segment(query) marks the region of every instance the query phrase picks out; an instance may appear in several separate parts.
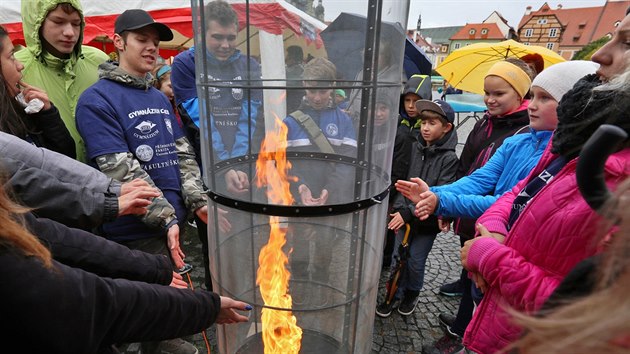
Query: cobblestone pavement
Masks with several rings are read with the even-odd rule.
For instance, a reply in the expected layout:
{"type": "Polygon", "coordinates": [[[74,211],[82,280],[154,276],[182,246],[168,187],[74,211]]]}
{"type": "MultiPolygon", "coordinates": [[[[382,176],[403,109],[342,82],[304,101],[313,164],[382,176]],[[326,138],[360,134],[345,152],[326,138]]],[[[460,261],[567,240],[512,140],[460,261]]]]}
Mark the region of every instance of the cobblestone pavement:
{"type": "MultiPolygon", "coordinates": [[[[459,299],[439,295],[437,288],[446,282],[457,278],[459,274],[459,242],[453,233],[438,235],[428,259],[424,287],[420,294],[420,300],[414,313],[409,316],[402,316],[395,311],[387,318],[382,318],[375,316],[372,351],[374,353],[396,354],[411,353],[421,353],[422,345],[431,343],[441,337],[443,333],[437,321],[437,315],[442,312],[456,312],[459,299]]],[[[195,267],[190,273],[194,288],[203,283],[203,273],[201,247],[194,229],[188,228],[183,240],[183,248],[186,255],[186,261],[195,267]]],[[[204,339],[200,333],[183,339],[194,343],[201,354],[208,352],[204,339]]],[[[205,331],[211,348],[216,348],[216,331],[214,326],[205,331]]],[[[122,348],[124,353],[140,353],[139,344],[135,343],[122,348]]],[[[384,284],[390,272],[383,271],[379,288],[379,301],[384,293],[384,284]]]]}
{"type": "MultiPolygon", "coordinates": [[[[430,344],[440,338],[444,334],[437,319],[438,314],[443,312],[456,313],[460,297],[446,297],[438,294],[438,288],[443,284],[457,279],[460,273],[459,248],[459,240],[453,233],[438,235],[428,258],[425,272],[424,285],[420,295],[420,299],[414,313],[409,316],[401,316],[396,310],[387,318],[375,317],[372,352],[377,353],[395,354],[421,353],[423,344],[430,344]]],[[[383,271],[379,288],[379,302],[385,292],[384,287],[389,272],[383,271]]]]}

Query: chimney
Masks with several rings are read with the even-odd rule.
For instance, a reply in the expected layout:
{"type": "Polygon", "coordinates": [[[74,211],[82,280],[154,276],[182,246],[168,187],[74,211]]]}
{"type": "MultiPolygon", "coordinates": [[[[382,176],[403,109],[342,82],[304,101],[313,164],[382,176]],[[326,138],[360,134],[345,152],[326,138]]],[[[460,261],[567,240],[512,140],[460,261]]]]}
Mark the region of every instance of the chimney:
{"type": "Polygon", "coordinates": [[[532,11],[532,6],[528,6],[526,7],[525,16],[526,16],[530,15],[532,11]]]}

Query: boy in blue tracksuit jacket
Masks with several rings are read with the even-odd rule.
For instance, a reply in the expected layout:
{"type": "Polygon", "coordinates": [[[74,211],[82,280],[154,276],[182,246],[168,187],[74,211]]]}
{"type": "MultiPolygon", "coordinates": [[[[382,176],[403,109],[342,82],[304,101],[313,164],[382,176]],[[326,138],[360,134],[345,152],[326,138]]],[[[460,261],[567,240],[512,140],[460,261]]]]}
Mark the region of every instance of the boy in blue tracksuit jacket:
{"type": "MultiPolygon", "coordinates": [[[[336,79],[336,67],[325,58],[315,58],[305,65],[303,75],[303,83],[305,87],[305,96],[298,110],[290,114],[283,121],[287,128],[287,152],[327,152],[333,154],[353,157],[357,156],[357,142],[351,118],[333,102],[333,89],[326,87],[336,79]],[[304,120],[311,120],[310,130],[304,120]],[[325,137],[318,140],[313,134],[325,137]]],[[[303,223],[299,229],[290,232],[291,238],[298,237],[304,240],[305,247],[294,248],[290,258],[292,279],[314,278],[323,283],[331,282],[331,286],[344,286],[335,278],[331,279],[330,275],[334,273],[335,261],[347,258],[347,252],[342,244],[347,233],[338,232],[348,228],[348,219],[336,217],[328,222],[320,220],[318,225],[303,223]]],[[[290,174],[297,177],[297,181],[291,183],[291,191],[297,204],[311,206],[336,204],[346,202],[342,197],[352,190],[354,178],[354,168],[349,164],[330,162],[321,162],[317,163],[310,159],[290,159],[292,166],[290,174]]]]}
{"type": "MultiPolygon", "coordinates": [[[[287,136],[287,151],[322,152],[307,130],[300,125],[298,114],[308,115],[317,125],[335,154],[353,157],[357,155],[357,141],[351,118],[334,104],[332,96],[333,90],[328,88],[319,88],[317,80],[326,80],[331,82],[335,80],[335,66],[325,58],[315,58],[305,65],[303,76],[306,88],[305,97],[300,106],[298,111],[292,113],[283,120],[288,129],[287,136]]],[[[317,169],[312,167],[312,162],[295,160],[291,172],[299,178],[298,182],[292,184],[292,190],[298,203],[305,205],[321,205],[325,203],[332,204],[339,202],[338,196],[352,186],[351,180],[354,169],[348,165],[331,163],[327,164],[327,168],[317,169]]]]}

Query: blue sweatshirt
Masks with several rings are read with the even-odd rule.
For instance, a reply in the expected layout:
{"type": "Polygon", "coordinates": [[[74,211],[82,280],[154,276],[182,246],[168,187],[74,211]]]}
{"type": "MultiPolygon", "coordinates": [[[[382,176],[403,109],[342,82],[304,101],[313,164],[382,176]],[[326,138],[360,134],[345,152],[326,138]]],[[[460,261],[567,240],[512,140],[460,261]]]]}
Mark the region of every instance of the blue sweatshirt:
{"type": "MultiPolygon", "coordinates": [[[[153,87],[143,89],[129,86],[106,79],[101,79],[82,94],[78,102],[77,111],[77,128],[85,141],[88,160],[93,161],[99,156],[116,153],[131,152],[156,185],[161,190],[168,201],[175,209],[178,220],[186,220],[186,210],[181,193],[179,162],[174,141],[182,137],[182,132],[177,126],[171,106],[166,96],[153,87]]],[[[103,234],[114,241],[123,241],[162,236],[165,231],[151,229],[135,216],[121,216],[114,221],[103,225],[103,234]]]]}

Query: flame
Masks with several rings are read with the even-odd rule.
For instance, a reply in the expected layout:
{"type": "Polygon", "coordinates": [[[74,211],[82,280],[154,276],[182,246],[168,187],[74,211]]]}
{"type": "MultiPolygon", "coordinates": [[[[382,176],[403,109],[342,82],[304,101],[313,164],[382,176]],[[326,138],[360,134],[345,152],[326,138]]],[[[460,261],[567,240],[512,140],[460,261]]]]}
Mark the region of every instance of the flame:
{"type": "MultiPolygon", "coordinates": [[[[259,256],[259,267],[257,273],[257,281],[265,306],[262,311],[262,330],[264,349],[264,354],[279,353],[298,353],[301,347],[302,330],[297,324],[296,317],[288,309],[292,309],[292,298],[288,290],[289,285],[290,273],[287,269],[288,258],[282,249],[286,242],[286,229],[280,217],[270,216],[270,234],[268,243],[261,250],[259,256]],[[281,308],[286,310],[277,310],[272,308],[281,308]]],[[[277,205],[289,205],[293,204],[289,181],[295,178],[287,175],[287,171],[291,168],[291,164],[286,159],[287,135],[287,128],[277,116],[275,120],[276,131],[266,134],[256,165],[257,176],[256,183],[257,187],[267,186],[267,196],[270,202],[277,205]]]]}

